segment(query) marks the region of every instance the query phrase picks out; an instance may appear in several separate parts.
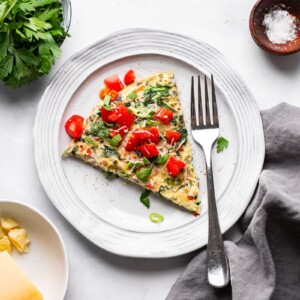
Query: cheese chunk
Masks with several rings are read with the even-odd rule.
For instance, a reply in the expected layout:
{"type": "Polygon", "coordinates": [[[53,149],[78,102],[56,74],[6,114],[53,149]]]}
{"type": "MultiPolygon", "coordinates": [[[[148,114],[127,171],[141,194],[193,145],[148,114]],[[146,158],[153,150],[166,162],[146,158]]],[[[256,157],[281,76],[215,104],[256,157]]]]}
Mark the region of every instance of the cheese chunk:
{"type": "Polygon", "coordinates": [[[7,251],[3,251],[5,252],[0,252],[0,287],[1,285],[0,292],[0,299],[3,300],[42,300],[43,298],[42,294],[40,293],[34,285],[25,275],[22,271],[17,265],[7,251]]]}
{"type": "Polygon", "coordinates": [[[19,224],[14,220],[10,218],[2,217],[1,220],[1,226],[3,229],[8,231],[15,228],[19,226],[19,224]]]}

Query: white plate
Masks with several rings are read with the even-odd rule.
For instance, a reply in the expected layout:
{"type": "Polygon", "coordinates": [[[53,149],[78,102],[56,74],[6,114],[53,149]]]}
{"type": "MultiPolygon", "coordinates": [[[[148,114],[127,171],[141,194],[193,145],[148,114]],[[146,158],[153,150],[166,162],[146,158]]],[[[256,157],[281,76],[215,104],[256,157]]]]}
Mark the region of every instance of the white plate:
{"type": "Polygon", "coordinates": [[[31,242],[28,248],[29,252],[25,254],[19,254],[14,248],[12,255],[15,261],[28,277],[36,286],[44,296],[44,300],[63,300],[67,289],[69,272],[67,255],[65,247],[60,234],[50,220],[40,212],[26,204],[14,201],[0,200],[0,217],[10,217],[18,221],[21,227],[27,230],[31,242]]]}
{"type": "Polygon", "coordinates": [[[100,171],[74,159],[61,159],[61,155],[70,140],[62,127],[69,116],[75,114],[87,116],[98,101],[98,93],[106,76],[116,73],[122,76],[131,67],[140,78],[161,71],[174,70],[182,104],[187,128],[190,128],[189,115],[190,83],[191,75],[213,73],[215,77],[220,116],[221,135],[227,138],[230,142],[228,149],[222,153],[214,155],[215,182],[221,228],[223,233],[236,222],[247,206],[255,188],[262,167],[264,156],[264,140],[260,115],[253,97],[239,76],[221,54],[209,45],[186,37],[165,32],[142,29],[135,29],[116,33],[81,51],[69,59],[54,77],[44,94],[39,105],[34,127],[34,144],[36,164],[40,179],[51,201],[73,226],[94,243],[111,252],[125,256],[144,257],[169,257],[187,253],[207,244],[207,202],[203,154],[191,139],[195,164],[201,185],[202,212],[200,217],[196,218],[191,214],[158,197],[151,196],[151,207],[148,211],[139,201],[141,189],[120,179],[106,179],[100,171]],[[160,224],[151,223],[148,218],[150,212],[157,212],[165,216],[165,221],[160,224]]]}

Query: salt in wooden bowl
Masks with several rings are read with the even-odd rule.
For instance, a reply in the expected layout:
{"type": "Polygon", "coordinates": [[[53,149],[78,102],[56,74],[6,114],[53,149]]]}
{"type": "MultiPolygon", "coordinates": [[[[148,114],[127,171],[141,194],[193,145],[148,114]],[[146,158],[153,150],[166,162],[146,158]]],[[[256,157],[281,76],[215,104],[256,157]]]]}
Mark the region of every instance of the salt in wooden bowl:
{"type": "Polygon", "coordinates": [[[289,55],[298,52],[300,49],[300,0],[259,0],[254,6],[251,12],[249,24],[251,34],[256,44],[264,50],[270,53],[278,55],[289,55]],[[271,42],[266,32],[266,27],[263,23],[265,15],[275,8],[278,7],[282,9],[287,10],[289,14],[295,17],[296,31],[296,37],[291,41],[284,43],[277,43],[271,42]]]}

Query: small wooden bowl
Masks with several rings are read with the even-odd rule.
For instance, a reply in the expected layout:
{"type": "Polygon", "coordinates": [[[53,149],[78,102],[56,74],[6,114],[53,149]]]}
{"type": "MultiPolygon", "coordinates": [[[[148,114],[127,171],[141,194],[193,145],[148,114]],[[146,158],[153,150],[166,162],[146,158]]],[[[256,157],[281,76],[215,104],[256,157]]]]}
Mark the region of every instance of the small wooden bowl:
{"type": "Polygon", "coordinates": [[[277,55],[289,55],[298,52],[300,49],[300,0],[259,0],[254,6],[251,12],[249,25],[251,34],[256,44],[264,50],[270,53],[277,55]],[[265,26],[263,25],[263,21],[265,14],[269,12],[275,5],[285,5],[285,9],[292,15],[296,17],[297,21],[297,38],[293,41],[282,44],[275,44],[270,41],[267,36],[265,32],[265,26]]]}

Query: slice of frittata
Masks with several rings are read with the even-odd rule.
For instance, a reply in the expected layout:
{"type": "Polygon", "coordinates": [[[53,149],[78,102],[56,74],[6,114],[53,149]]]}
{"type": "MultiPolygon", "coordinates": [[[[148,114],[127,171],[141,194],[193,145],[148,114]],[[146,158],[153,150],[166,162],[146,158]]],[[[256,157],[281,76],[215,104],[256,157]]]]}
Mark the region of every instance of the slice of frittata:
{"type": "Polygon", "coordinates": [[[173,72],[164,72],[149,77],[126,87],[115,101],[111,101],[108,95],[96,105],[89,117],[85,120],[83,134],[79,140],[73,140],[65,152],[68,155],[73,155],[96,167],[124,178],[154,192],[188,210],[199,213],[200,202],[199,197],[199,182],[193,167],[191,149],[187,136],[180,102],[173,72]]]}

